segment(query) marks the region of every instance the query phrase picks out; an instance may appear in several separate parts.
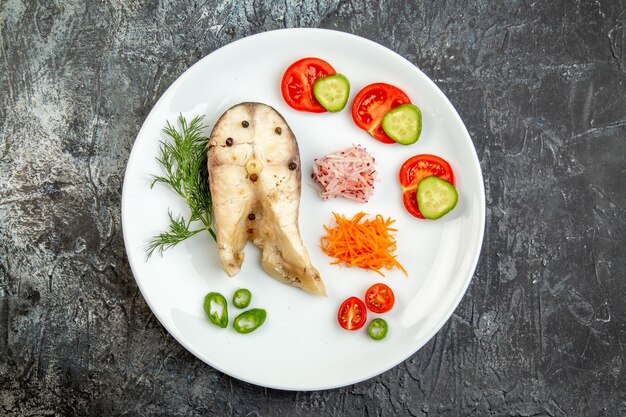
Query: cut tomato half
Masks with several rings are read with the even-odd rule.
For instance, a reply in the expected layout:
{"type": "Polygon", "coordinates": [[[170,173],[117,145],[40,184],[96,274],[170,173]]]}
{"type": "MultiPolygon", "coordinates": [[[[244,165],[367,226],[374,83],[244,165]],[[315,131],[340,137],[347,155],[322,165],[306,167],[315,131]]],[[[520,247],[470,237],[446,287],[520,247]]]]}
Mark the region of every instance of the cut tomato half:
{"type": "Polygon", "coordinates": [[[384,313],[389,311],[393,308],[395,301],[395,296],[390,287],[382,283],[378,283],[373,285],[366,291],[365,302],[369,310],[375,313],[384,313]]]}
{"type": "Polygon", "coordinates": [[[313,87],[317,79],[337,73],[333,67],[327,62],[318,58],[308,57],[299,60],[291,64],[284,73],[281,84],[281,92],[284,99],[287,104],[294,109],[299,111],[319,113],[326,112],[326,110],[316,99],[314,95],[313,87]]]}
{"type": "Polygon", "coordinates": [[[377,140],[384,143],[396,143],[384,131],[382,127],[382,120],[386,113],[395,108],[403,104],[410,104],[411,102],[408,96],[400,89],[392,85],[384,83],[374,83],[365,87],[358,92],[352,104],[352,117],[356,125],[360,128],[366,131],[377,140]]]}
{"type": "Polygon", "coordinates": [[[401,167],[399,173],[399,181],[403,190],[403,202],[407,211],[415,217],[423,219],[424,217],[421,213],[418,206],[416,194],[417,187],[420,181],[425,178],[431,176],[436,176],[447,181],[455,186],[455,178],[451,167],[449,163],[443,159],[437,156],[428,154],[420,154],[412,157],[405,161],[401,167]]]}
{"type": "Polygon", "coordinates": [[[342,328],[349,330],[357,330],[363,327],[367,319],[367,312],[365,304],[358,297],[350,297],[343,302],[340,307],[338,313],[338,321],[342,328]]]}

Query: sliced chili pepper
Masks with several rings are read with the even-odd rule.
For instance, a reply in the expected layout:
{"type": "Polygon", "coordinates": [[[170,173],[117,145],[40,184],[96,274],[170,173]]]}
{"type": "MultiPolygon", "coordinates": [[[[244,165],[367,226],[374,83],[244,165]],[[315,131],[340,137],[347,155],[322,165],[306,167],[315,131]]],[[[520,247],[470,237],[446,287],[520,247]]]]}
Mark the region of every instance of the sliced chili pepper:
{"type": "Polygon", "coordinates": [[[245,308],[250,304],[251,300],[251,292],[247,289],[239,289],[234,293],[233,298],[233,305],[237,308],[241,309],[245,308]]]}
{"type": "Polygon", "coordinates": [[[214,292],[210,292],[205,296],[204,303],[204,309],[210,321],[214,324],[222,328],[226,328],[228,324],[228,317],[227,302],[224,296],[219,293],[214,292]]]}
{"type": "Polygon", "coordinates": [[[248,310],[240,314],[234,319],[233,326],[236,331],[243,334],[249,333],[255,330],[261,326],[265,322],[266,316],[266,310],[257,308],[253,308],[255,309],[248,310]]]}
{"type": "Polygon", "coordinates": [[[371,338],[375,340],[382,340],[387,335],[388,331],[388,324],[383,318],[377,318],[372,321],[368,327],[368,333],[371,338]]]}

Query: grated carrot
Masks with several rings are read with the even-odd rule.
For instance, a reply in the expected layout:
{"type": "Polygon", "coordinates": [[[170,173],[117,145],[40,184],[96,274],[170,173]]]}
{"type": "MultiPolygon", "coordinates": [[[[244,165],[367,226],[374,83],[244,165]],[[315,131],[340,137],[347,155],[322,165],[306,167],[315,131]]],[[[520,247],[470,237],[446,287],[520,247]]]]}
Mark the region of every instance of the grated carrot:
{"type": "Polygon", "coordinates": [[[378,213],[373,220],[365,219],[366,213],[362,212],[357,213],[352,219],[348,219],[344,216],[333,212],[335,227],[324,226],[326,233],[320,240],[322,250],[330,257],[337,258],[330,264],[345,264],[349,267],[355,266],[374,271],[383,276],[381,269],[391,270],[395,267],[408,275],[403,266],[398,262],[394,253],[397,248],[395,239],[391,233],[398,230],[390,227],[395,221],[390,218],[386,219],[378,213]]]}

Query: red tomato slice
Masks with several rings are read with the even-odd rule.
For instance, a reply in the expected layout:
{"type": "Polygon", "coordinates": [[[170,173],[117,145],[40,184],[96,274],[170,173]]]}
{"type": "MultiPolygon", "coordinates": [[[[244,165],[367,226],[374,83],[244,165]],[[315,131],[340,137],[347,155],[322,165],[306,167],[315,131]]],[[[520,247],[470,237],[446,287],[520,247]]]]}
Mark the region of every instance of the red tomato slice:
{"type": "Polygon", "coordinates": [[[384,143],[396,143],[384,131],[381,124],[383,118],[386,113],[402,104],[410,104],[411,102],[407,95],[401,90],[393,85],[382,83],[375,83],[367,86],[358,92],[352,104],[352,117],[356,125],[360,128],[366,131],[377,140],[384,143]]]}
{"type": "Polygon", "coordinates": [[[417,185],[423,179],[429,176],[436,176],[449,182],[454,186],[455,180],[453,172],[448,162],[441,158],[434,155],[424,154],[420,154],[412,157],[405,161],[399,172],[399,181],[403,190],[403,200],[406,210],[415,217],[423,219],[424,218],[419,210],[416,195],[417,185]]]}
{"type": "Polygon", "coordinates": [[[385,313],[393,308],[395,301],[395,296],[390,287],[382,283],[377,283],[372,286],[366,291],[365,302],[370,311],[377,313],[385,313]]]}
{"type": "Polygon", "coordinates": [[[333,67],[327,62],[317,58],[310,57],[301,59],[291,64],[284,73],[281,84],[281,89],[282,95],[286,103],[295,110],[318,113],[327,112],[317,101],[314,96],[313,89],[314,84],[317,79],[337,73],[333,67]]]}
{"type": "Polygon", "coordinates": [[[340,307],[338,313],[338,321],[342,328],[349,330],[357,330],[364,326],[367,319],[367,312],[365,304],[359,299],[355,297],[350,297],[343,302],[340,307]]]}

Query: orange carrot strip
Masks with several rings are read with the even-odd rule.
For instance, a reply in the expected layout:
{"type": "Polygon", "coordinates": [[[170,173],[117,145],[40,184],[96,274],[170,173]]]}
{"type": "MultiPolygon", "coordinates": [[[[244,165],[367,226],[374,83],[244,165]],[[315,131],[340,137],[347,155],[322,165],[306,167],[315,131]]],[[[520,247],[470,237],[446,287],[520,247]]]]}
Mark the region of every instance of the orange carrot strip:
{"type": "Polygon", "coordinates": [[[379,270],[383,268],[390,270],[395,267],[408,275],[406,270],[397,260],[393,253],[397,247],[396,242],[391,233],[398,231],[389,227],[396,221],[390,218],[385,219],[382,215],[378,214],[372,219],[365,219],[366,213],[360,211],[350,219],[333,212],[333,216],[336,224],[334,227],[324,226],[326,233],[320,240],[320,246],[327,255],[336,259],[332,264],[344,264],[348,267],[356,266],[362,268],[372,270],[381,275],[386,276],[379,270]]]}

